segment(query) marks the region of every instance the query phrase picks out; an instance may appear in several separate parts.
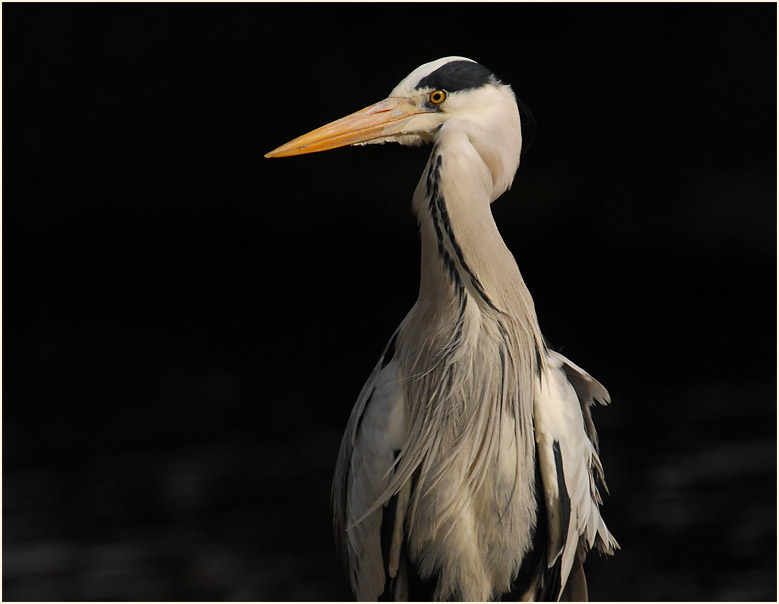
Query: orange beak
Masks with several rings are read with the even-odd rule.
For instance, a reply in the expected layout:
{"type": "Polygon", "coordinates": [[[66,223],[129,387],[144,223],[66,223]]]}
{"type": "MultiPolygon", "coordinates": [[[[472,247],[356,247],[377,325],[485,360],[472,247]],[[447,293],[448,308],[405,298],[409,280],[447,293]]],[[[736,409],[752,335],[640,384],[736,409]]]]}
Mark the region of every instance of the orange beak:
{"type": "Polygon", "coordinates": [[[390,97],[386,99],[312,131],[293,140],[264,155],[267,158],[292,156],[329,150],[348,145],[353,145],[404,133],[404,126],[409,118],[426,111],[415,106],[407,99],[390,97]]]}

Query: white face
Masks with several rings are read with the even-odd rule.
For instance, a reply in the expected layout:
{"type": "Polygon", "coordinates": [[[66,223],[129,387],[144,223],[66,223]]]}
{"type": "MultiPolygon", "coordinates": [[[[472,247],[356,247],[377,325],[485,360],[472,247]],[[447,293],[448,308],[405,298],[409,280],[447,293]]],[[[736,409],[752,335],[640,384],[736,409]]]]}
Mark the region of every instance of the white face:
{"type": "Polygon", "coordinates": [[[375,139],[364,143],[369,144],[388,142],[396,142],[408,145],[416,145],[430,142],[439,126],[453,117],[465,117],[470,111],[477,115],[483,107],[489,106],[489,95],[495,91],[497,81],[487,69],[470,59],[458,56],[450,56],[421,65],[404,78],[392,91],[388,98],[394,100],[413,115],[406,120],[402,130],[390,136],[375,139]]]}

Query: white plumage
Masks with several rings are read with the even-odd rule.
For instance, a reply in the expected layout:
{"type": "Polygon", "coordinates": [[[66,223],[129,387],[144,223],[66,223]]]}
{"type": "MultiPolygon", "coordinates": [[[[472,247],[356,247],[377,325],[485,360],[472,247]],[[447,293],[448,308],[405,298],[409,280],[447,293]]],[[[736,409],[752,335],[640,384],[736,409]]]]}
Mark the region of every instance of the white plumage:
{"type": "Polygon", "coordinates": [[[434,145],[411,204],[420,224],[422,265],[419,298],[393,336],[358,398],[343,438],[333,485],[334,528],[356,598],[363,601],[381,598],[485,601],[510,596],[526,599],[586,599],[587,591],[581,564],[592,546],[610,554],[617,545],[600,516],[598,484],[603,478],[590,411],[593,402],[608,403],[607,391],[585,372],[544,344],[531,298],[514,259],[502,240],[489,208],[491,203],[510,187],[519,164],[522,139],[520,115],[513,92],[484,67],[463,57],[449,57],[418,67],[393,90],[388,99],[305,135],[268,154],[277,157],[324,150],[344,145],[389,142],[434,145]]]}

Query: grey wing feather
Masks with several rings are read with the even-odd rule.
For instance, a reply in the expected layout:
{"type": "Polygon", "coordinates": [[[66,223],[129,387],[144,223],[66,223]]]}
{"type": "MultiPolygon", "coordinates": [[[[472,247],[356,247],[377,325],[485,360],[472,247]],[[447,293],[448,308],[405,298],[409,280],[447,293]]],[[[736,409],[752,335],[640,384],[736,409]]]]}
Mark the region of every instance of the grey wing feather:
{"type": "Polygon", "coordinates": [[[362,390],[353,409],[342,441],[333,482],[332,501],[336,541],[348,572],[352,589],[358,600],[376,600],[384,590],[387,577],[386,562],[382,553],[381,532],[385,501],[380,502],[379,508],[365,516],[384,493],[389,483],[395,455],[405,437],[405,408],[397,364],[391,360],[393,338],[362,390]]]}
{"type": "Polygon", "coordinates": [[[559,565],[558,598],[586,595],[586,585],[580,566],[588,550],[595,546],[605,553],[611,553],[618,545],[604,523],[599,510],[601,498],[597,488],[603,479],[603,472],[598,456],[597,435],[592,421],[590,407],[597,401],[605,404],[610,400],[604,387],[583,370],[558,353],[549,352],[534,405],[534,424],[541,479],[546,507],[548,530],[547,568],[552,569],[559,565]]]}

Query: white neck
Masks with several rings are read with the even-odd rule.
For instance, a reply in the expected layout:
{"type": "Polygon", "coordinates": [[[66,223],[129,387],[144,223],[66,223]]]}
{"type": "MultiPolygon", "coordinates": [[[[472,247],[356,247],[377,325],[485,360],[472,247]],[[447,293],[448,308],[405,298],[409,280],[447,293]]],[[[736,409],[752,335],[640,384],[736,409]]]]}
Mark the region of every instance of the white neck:
{"type": "Polygon", "coordinates": [[[522,307],[534,308],[513,256],[504,243],[492,216],[490,203],[510,186],[516,169],[511,160],[502,162],[491,146],[486,146],[466,121],[452,120],[443,125],[437,136],[437,142],[413,197],[413,205],[420,224],[422,247],[420,298],[450,296],[453,270],[470,295],[482,305],[510,313],[520,301],[522,307]]]}

